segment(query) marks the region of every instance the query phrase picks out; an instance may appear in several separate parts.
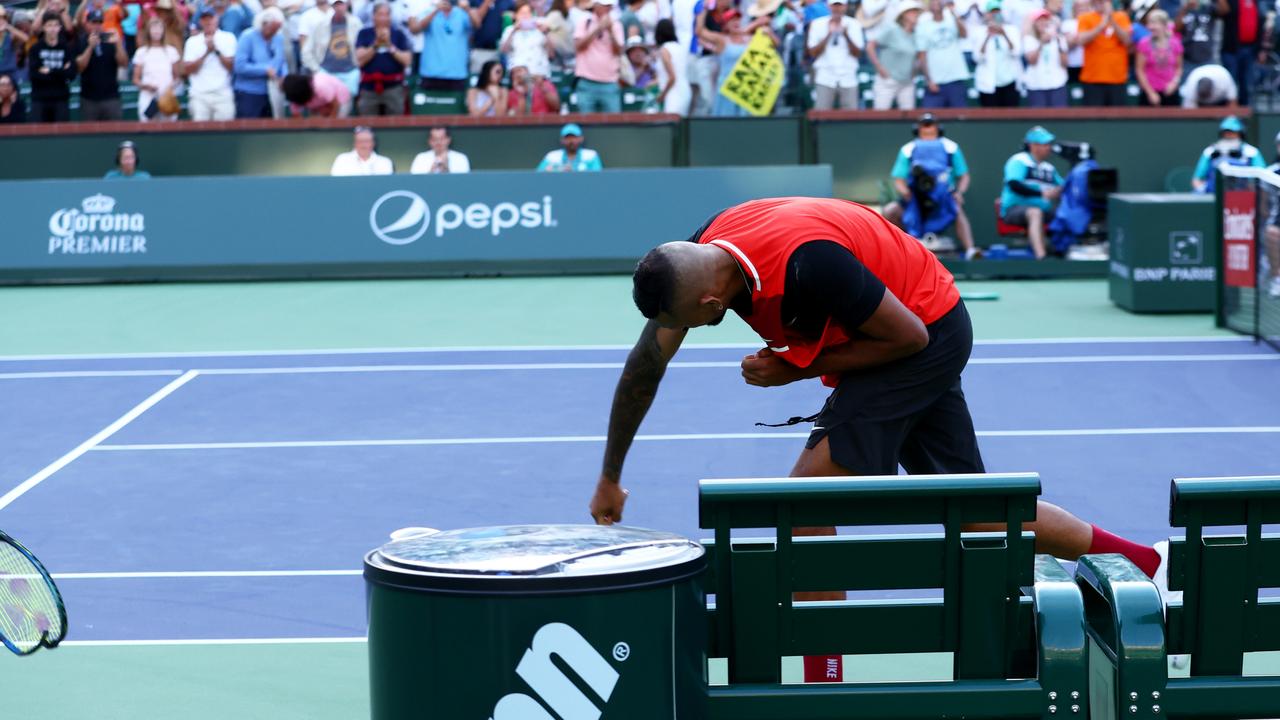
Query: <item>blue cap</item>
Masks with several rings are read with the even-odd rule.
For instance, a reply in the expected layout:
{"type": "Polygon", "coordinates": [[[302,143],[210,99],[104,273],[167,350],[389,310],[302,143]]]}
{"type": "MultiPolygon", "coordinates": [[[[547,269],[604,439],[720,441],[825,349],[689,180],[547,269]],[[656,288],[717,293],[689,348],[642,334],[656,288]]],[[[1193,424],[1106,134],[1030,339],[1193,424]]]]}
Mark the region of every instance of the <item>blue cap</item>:
{"type": "Polygon", "coordinates": [[[1244,132],[1245,128],[1240,119],[1235,116],[1228,116],[1222,120],[1218,129],[1220,133],[1228,131],[1240,133],[1244,132]]]}
{"type": "Polygon", "coordinates": [[[562,128],[560,132],[560,137],[575,136],[584,136],[581,127],[575,123],[567,123],[562,128]]]}
{"type": "Polygon", "coordinates": [[[208,16],[216,16],[216,10],[210,6],[206,5],[202,5],[199,9],[197,16],[201,18],[208,16]]]}
{"type": "Polygon", "coordinates": [[[1024,142],[1035,144],[1047,144],[1051,143],[1055,140],[1055,136],[1049,131],[1041,126],[1035,126],[1028,131],[1024,137],[1024,142]]]}

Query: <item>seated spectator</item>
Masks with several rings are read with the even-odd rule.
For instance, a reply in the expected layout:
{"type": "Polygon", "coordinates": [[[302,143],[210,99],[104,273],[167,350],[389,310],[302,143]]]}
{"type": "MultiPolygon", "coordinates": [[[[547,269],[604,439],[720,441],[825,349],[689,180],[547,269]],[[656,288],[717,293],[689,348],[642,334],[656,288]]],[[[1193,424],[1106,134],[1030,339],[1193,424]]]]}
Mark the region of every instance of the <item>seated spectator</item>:
{"type": "Polygon", "coordinates": [[[85,17],[85,30],[77,45],[76,68],[81,77],[80,88],[80,120],[85,122],[102,121],[115,121],[123,119],[118,80],[119,70],[128,66],[129,60],[125,53],[122,39],[112,33],[105,32],[102,26],[103,16],[101,11],[95,9],[88,12],[85,17]]]}
{"type": "Polygon", "coordinates": [[[1176,107],[1182,105],[1178,91],[1182,73],[1183,48],[1177,34],[1172,34],[1168,14],[1158,8],[1146,13],[1146,24],[1150,34],[1137,42],[1135,54],[1135,75],[1142,90],[1144,103],[1150,106],[1176,107]]]}
{"type": "Polygon", "coordinates": [[[350,116],[351,98],[350,92],[343,81],[332,75],[325,73],[313,75],[306,73],[294,73],[285,77],[282,83],[282,89],[286,100],[291,103],[291,110],[294,116],[300,116],[305,108],[309,116],[332,118],[350,116]]]}
{"type": "Polygon", "coordinates": [[[1129,49],[1131,45],[1131,23],[1126,13],[1112,9],[1111,0],[1092,0],[1093,10],[1078,16],[1076,43],[1084,47],[1084,63],[1079,78],[1083,84],[1084,104],[1092,106],[1123,106],[1127,104],[1126,88],[1129,72],[1129,49]]]}
{"type": "Polygon", "coordinates": [[[183,73],[188,79],[188,112],[194,121],[222,121],[234,119],[236,110],[232,88],[232,72],[237,54],[237,40],[231,33],[219,29],[216,16],[211,8],[206,8],[200,12],[199,25],[201,32],[187,40],[183,53],[183,73]]]}
{"type": "Polygon", "coordinates": [[[30,40],[30,36],[9,22],[8,8],[0,4],[0,76],[16,76],[18,69],[18,60],[20,52],[30,40]]]}
{"type": "Polygon", "coordinates": [[[267,7],[259,17],[259,26],[246,32],[239,40],[235,56],[233,88],[235,92],[236,117],[240,119],[272,117],[267,85],[276,83],[288,73],[283,32],[284,15],[277,7],[267,7]]]}
{"type": "Polygon", "coordinates": [[[172,97],[176,103],[174,91],[180,80],[181,57],[178,51],[164,42],[164,24],[159,18],[153,18],[147,23],[140,45],[134,53],[132,80],[138,88],[138,117],[143,122],[151,120],[174,121],[178,115],[161,112],[160,99],[172,97]]]}
{"type": "Polygon", "coordinates": [[[0,124],[16,124],[26,122],[27,116],[26,107],[19,90],[14,81],[12,76],[0,73],[0,124]]]}
{"type": "Polygon", "coordinates": [[[964,41],[967,36],[967,29],[955,15],[953,4],[944,5],[942,0],[928,0],[928,12],[922,13],[914,29],[914,36],[920,55],[921,70],[925,81],[925,91],[921,105],[926,108],[962,108],[968,106],[967,85],[970,74],[964,56],[964,41]]]}
{"type": "Polygon", "coordinates": [[[692,98],[692,91],[688,78],[688,69],[690,58],[688,50],[677,38],[674,23],[667,17],[658,22],[655,28],[655,36],[657,47],[657,60],[655,67],[657,73],[659,89],[658,101],[662,108],[662,112],[684,116],[689,115],[692,98]]]}
{"type": "Polygon", "coordinates": [[[575,67],[578,112],[620,112],[621,100],[618,83],[620,76],[620,58],[625,44],[621,25],[613,20],[610,13],[618,0],[593,0],[591,14],[580,19],[575,26],[574,37],[576,56],[575,67]]]}
{"type": "Polygon", "coordinates": [[[964,154],[956,142],[942,136],[942,129],[932,113],[925,113],[914,128],[915,139],[901,147],[891,171],[892,180],[900,199],[888,204],[882,211],[886,218],[916,238],[924,238],[926,234],[940,234],[953,225],[967,259],[973,259],[977,254],[969,221],[963,208],[964,198],[971,180],[964,154]]]}
{"type": "Polygon", "coordinates": [[[492,59],[483,65],[474,87],[467,92],[467,109],[469,115],[477,117],[494,117],[508,114],[508,89],[503,86],[504,71],[501,62],[492,59]]]}
{"type": "Polygon", "coordinates": [[[1238,89],[1234,79],[1225,67],[1215,64],[1208,64],[1197,67],[1188,73],[1179,91],[1183,108],[1214,107],[1236,107],[1238,100],[1238,89]]]}
{"type": "Polygon", "coordinates": [[[430,149],[415,156],[410,169],[411,174],[448,174],[467,173],[471,170],[469,160],[465,154],[451,149],[452,138],[448,129],[442,126],[430,128],[428,142],[430,149]]]}
{"type": "Polygon", "coordinates": [[[130,141],[124,141],[117,147],[115,167],[104,174],[104,179],[111,180],[142,180],[151,178],[150,172],[139,169],[139,157],[134,143],[130,141]]]}
{"type": "Polygon", "coordinates": [[[76,75],[74,47],[64,32],[63,19],[59,13],[50,11],[44,14],[41,34],[28,53],[28,60],[31,89],[31,118],[33,122],[66,122],[69,118],[70,82],[76,75]]]}
{"type": "Polygon", "coordinates": [[[1004,165],[1004,180],[1001,193],[1001,210],[1004,221],[1012,225],[1025,226],[1036,259],[1043,259],[1046,255],[1044,229],[1052,215],[1054,204],[1060,195],[1064,179],[1048,160],[1052,153],[1053,134],[1037,125],[1027,132],[1023,139],[1027,149],[1012,156],[1004,165]]]}
{"type": "Polygon", "coordinates": [[[453,7],[450,0],[440,0],[420,18],[409,20],[410,32],[425,32],[419,71],[422,89],[463,92],[467,89],[469,74],[469,40],[472,30],[472,22],[467,10],[453,7]]]}
{"type": "Polygon", "coordinates": [[[1016,82],[1023,71],[1021,52],[1021,34],[1016,26],[1004,22],[1001,11],[1001,0],[987,0],[985,7],[985,22],[974,42],[974,54],[977,64],[974,76],[974,87],[979,93],[979,103],[985,107],[1016,107],[1021,102],[1016,82]]]}
{"type": "Polygon", "coordinates": [[[1217,167],[1222,165],[1264,167],[1266,164],[1259,149],[1244,141],[1244,125],[1237,117],[1231,116],[1224,119],[1219,125],[1218,140],[1204,149],[1195,168],[1191,182],[1194,190],[1201,193],[1213,193],[1217,167]]]}
{"type": "Polygon", "coordinates": [[[506,57],[508,67],[525,66],[533,76],[547,77],[550,72],[550,58],[554,52],[551,38],[545,33],[546,21],[534,18],[532,6],[528,0],[517,0],[513,22],[504,32],[500,44],[501,53],[506,57]]]}
{"type": "Polygon", "coordinates": [[[392,26],[390,5],[381,0],[375,3],[372,13],[372,26],[361,30],[356,41],[356,62],[360,69],[360,91],[357,102],[359,115],[403,115],[406,109],[404,80],[413,60],[409,38],[399,29],[392,26]]]}
{"type": "Polygon", "coordinates": [[[517,65],[511,68],[511,88],[508,94],[508,114],[518,116],[553,114],[559,113],[561,104],[557,88],[547,77],[534,76],[526,67],[517,65]]]}
{"type": "Polygon", "coordinates": [[[650,48],[642,36],[638,35],[628,38],[625,46],[624,83],[631,87],[642,90],[656,85],[656,74],[652,64],[650,48]]]}
{"type": "Polygon", "coordinates": [[[915,0],[899,0],[895,8],[889,12],[894,22],[880,23],[883,27],[880,32],[868,38],[867,55],[877,72],[873,85],[873,108],[877,110],[888,110],[896,104],[899,110],[915,109],[916,104],[915,83],[917,52],[914,31],[923,7],[915,0]]]}
{"type": "Polygon", "coordinates": [[[560,133],[562,149],[549,151],[535,170],[542,172],[570,172],[599,171],[603,169],[602,163],[596,151],[582,147],[583,135],[581,127],[575,123],[568,123],[562,127],[560,133]]]}
{"type": "Polygon", "coordinates": [[[1060,30],[1055,17],[1046,10],[1040,10],[1030,15],[1031,31],[1023,37],[1023,48],[1026,65],[1024,83],[1027,90],[1027,107],[1067,107],[1069,103],[1067,86],[1069,74],[1069,51],[1066,37],[1060,30]]]}
{"type": "Polygon", "coordinates": [[[353,134],[353,150],[339,154],[333,162],[330,175],[335,176],[352,176],[391,175],[394,171],[393,162],[388,158],[375,152],[375,137],[373,131],[365,126],[355,127],[353,134]]]}
{"type": "Polygon", "coordinates": [[[354,53],[361,25],[357,18],[347,13],[347,0],[333,0],[330,18],[312,27],[302,51],[302,65],[313,74],[323,73],[337,78],[347,87],[348,97],[353,97],[359,92],[360,70],[356,63],[354,53]]]}
{"type": "Polygon", "coordinates": [[[858,22],[847,17],[845,0],[833,0],[830,4],[832,12],[829,16],[816,19],[808,27],[805,44],[807,56],[812,59],[814,91],[814,110],[832,110],[838,105],[841,110],[860,110],[861,104],[858,74],[859,60],[866,46],[866,35],[858,22]]]}

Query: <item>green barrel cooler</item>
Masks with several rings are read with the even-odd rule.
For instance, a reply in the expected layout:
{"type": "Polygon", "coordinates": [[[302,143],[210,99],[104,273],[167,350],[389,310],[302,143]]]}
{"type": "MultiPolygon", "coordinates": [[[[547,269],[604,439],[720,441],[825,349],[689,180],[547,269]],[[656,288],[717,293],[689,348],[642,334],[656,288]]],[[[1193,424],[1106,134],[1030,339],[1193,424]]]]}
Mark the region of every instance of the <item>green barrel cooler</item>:
{"type": "Polygon", "coordinates": [[[636,528],[583,525],[523,525],[445,531],[397,540],[366,555],[364,569],[367,589],[372,716],[373,720],[703,720],[706,716],[706,637],[705,598],[701,578],[706,563],[703,547],[678,535],[636,528]]]}

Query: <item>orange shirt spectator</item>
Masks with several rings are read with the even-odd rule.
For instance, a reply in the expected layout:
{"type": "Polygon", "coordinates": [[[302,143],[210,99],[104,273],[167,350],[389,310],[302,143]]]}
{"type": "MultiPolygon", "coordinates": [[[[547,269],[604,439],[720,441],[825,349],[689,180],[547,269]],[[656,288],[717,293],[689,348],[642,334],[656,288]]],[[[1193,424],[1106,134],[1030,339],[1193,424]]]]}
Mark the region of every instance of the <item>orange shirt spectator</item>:
{"type": "Polygon", "coordinates": [[[1131,22],[1126,13],[1112,10],[1109,0],[1095,0],[1094,9],[1078,16],[1077,43],[1084,47],[1084,61],[1079,80],[1085,85],[1085,105],[1127,105],[1125,89],[1129,74],[1129,46],[1131,42],[1131,22]]]}

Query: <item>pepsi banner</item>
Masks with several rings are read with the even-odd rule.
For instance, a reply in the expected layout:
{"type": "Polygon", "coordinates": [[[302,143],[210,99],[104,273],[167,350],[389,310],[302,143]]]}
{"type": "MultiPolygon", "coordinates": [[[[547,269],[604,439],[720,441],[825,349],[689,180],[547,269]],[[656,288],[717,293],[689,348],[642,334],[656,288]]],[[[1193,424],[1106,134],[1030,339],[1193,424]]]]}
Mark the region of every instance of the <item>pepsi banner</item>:
{"type": "Polygon", "coordinates": [[[0,182],[0,212],[6,219],[0,244],[0,279],[7,281],[126,279],[143,280],[446,275],[521,272],[605,272],[627,270],[649,247],[688,236],[716,211],[751,198],[787,195],[830,197],[832,190],[831,166],[758,167],[616,170],[594,173],[483,172],[464,175],[400,175],[354,178],[304,177],[160,178],[144,181],[65,180],[0,182]]]}

